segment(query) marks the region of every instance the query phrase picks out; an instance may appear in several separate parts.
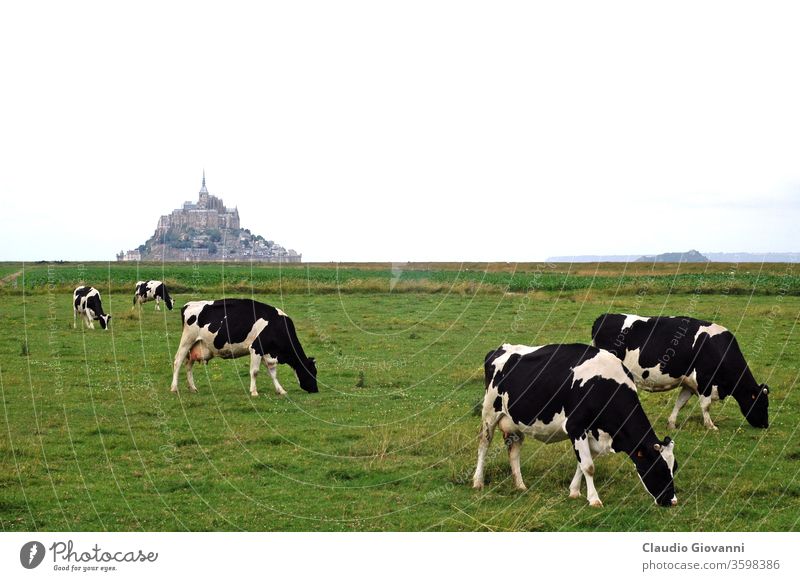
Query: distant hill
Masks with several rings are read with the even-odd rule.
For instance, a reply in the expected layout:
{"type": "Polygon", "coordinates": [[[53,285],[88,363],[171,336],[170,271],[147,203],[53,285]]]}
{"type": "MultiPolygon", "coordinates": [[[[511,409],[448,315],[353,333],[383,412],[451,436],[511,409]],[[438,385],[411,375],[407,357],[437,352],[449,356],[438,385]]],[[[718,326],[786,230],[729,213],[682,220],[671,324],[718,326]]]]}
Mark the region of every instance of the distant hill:
{"type": "MultiPolygon", "coordinates": [[[[752,253],[746,252],[728,253],[710,252],[700,255],[712,262],[724,262],[737,263],[741,262],[766,263],[800,263],[800,253],[787,252],[777,253],[752,253]]],[[[646,258],[640,255],[567,255],[565,256],[556,256],[547,258],[545,262],[564,263],[613,262],[631,262],[646,258]]],[[[653,261],[654,257],[650,256],[646,261],[653,261]]]]}
{"type": "Polygon", "coordinates": [[[693,262],[695,263],[710,262],[709,259],[696,250],[690,250],[687,252],[673,252],[665,253],[653,256],[642,256],[635,261],[637,262],[693,262]]]}

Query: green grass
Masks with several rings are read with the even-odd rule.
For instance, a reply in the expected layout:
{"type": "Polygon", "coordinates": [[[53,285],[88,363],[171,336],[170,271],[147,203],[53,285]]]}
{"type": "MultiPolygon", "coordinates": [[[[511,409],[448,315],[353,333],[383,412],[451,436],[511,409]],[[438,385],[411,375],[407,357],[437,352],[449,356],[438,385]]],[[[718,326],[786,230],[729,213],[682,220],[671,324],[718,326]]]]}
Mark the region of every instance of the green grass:
{"type": "Polygon", "coordinates": [[[378,292],[411,292],[471,294],[478,293],[494,294],[509,292],[572,292],[589,290],[608,295],[647,293],[682,294],[777,294],[800,295],[800,274],[795,264],[652,264],[632,263],[627,265],[587,264],[564,265],[548,264],[490,264],[482,263],[438,264],[416,263],[401,266],[402,274],[393,281],[392,265],[333,265],[257,265],[234,263],[201,266],[185,263],[95,263],[21,264],[5,263],[0,266],[0,294],[42,293],[51,290],[69,290],[88,281],[103,292],[128,292],[133,281],[148,279],[163,279],[172,290],[185,293],[196,293],[211,288],[224,289],[228,292],[313,293],[318,294],[378,292]]]}
{"type": "MultiPolygon", "coordinates": [[[[0,293],[0,410],[0,521],[4,530],[798,530],[800,526],[800,400],[796,387],[800,365],[797,322],[800,306],[795,275],[788,265],[773,265],[764,272],[739,267],[733,279],[752,290],[739,295],[726,284],[666,293],[676,271],[667,267],[625,275],[621,266],[547,273],[564,281],[564,290],[535,287],[531,294],[502,289],[503,279],[488,289],[464,284],[460,277],[483,277],[455,266],[418,265],[410,270],[437,285],[388,293],[389,267],[364,265],[275,268],[225,267],[225,281],[233,271],[238,284],[225,286],[227,296],[253,296],[291,314],[307,352],[318,358],[320,394],[306,395],[285,365],[278,372],[289,396],[277,398],[265,371],[259,379],[261,398],[248,396],[248,360],[214,360],[194,373],[201,393],[189,394],[182,373],[180,396],[170,394],[171,363],[181,331],[178,311],[156,313],[149,302],[139,317],[130,307],[134,280],[156,276],[178,282],[177,302],[223,296],[220,265],[179,265],[145,266],[57,265],[58,282],[49,288],[47,265],[25,265],[25,281],[0,293]],[[757,378],[771,385],[771,427],[765,431],[749,428],[732,400],[711,407],[718,434],[702,427],[696,398],[684,410],[674,434],[680,469],[676,480],[680,505],[672,509],[655,508],[625,456],[599,458],[596,484],[606,507],[598,510],[566,496],[575,461],[567,443],[548,445],[528,440],[523,448],[523,474],[530,491],[520,494],[513,489],[506,454],[498,438],[492,447],[484,492],[470,489],[479,420],[472,409],[482,396],[482,357],[503,341],[533,344],[588,340],[593,318],[609,310],[648,314],[679,313],[717,320],[735,331],[757,378]],[[106,309],[114,315],[110,332],[73,330],[69,287],[82,277],[102,290],[106,309]],[[308,289],[344,272],[348,275],[346,292],[336,292],[336,277],[322,293],[308,289]],[[287,271],[294,277],[290,292],[280,292],[287,271]],[[613,282],[627,275],[635,282],[616,287],[613,282]]],[[[641,395],[646,410],[662,438],[676,392],[641,395]]],[[[725,266],[683,272],[686,277],[731,277],[725,266]]],[[[485,275],[511,277],[509,267],[483,267],[485,275]]],[[[534,278],[535,265],[523,265],[517,271],[534,278]]],[[[7,275],[20,271],[17,265],[2,265],[7,275]]]]}

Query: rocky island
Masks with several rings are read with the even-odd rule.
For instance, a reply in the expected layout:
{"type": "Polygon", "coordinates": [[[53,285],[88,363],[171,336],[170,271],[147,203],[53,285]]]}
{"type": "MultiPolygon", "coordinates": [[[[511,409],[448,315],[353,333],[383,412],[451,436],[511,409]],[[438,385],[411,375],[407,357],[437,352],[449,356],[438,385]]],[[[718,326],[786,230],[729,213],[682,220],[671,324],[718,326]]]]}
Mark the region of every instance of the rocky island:
{"type": "Polygon", "coordinates": [[[241,227],[238,208],[226,208],[222,199],[210,194],[207,189],[204,171],[202,183],[197,202],[186,201],[181,208],[160,217],[154,234],[138,248],[117,254],[117,261],[216,261],[301,262],[302,255],[241,227]]]}

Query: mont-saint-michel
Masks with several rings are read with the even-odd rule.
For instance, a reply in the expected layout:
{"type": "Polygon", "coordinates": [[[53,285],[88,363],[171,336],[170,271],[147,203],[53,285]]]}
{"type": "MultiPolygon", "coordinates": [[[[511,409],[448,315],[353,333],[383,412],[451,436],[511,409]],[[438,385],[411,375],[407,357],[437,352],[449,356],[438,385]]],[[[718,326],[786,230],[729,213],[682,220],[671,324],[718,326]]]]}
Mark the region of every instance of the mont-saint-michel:
{"type": "Polygon", "coordinates": [[[238,208],[227,208],[222,199],[209,193],[206,185],[205,172],[203,172],[202,184],[197,202],[187,201],[181,207],[159,218],[155,232],[146,242],[135,249],[117,254],[117,261],[218,261],[301,262],[302,255],[241,227],[238,208]]]}

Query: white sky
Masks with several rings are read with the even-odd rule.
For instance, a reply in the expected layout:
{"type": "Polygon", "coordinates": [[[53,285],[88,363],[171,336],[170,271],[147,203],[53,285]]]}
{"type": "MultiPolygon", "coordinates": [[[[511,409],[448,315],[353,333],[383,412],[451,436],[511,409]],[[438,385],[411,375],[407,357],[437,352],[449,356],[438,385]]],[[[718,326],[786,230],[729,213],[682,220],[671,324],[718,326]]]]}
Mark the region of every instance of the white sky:
{"type": "Polygon", "coordinates": [[[547,7],[529,2],[372,1],[215,3],[5,2],[0,5],[0,187],[3,202],[0,260],[111,259],[118,250],[137,247],[153,233],[158,216],[196,197],[204,167],[210,192],[239,207],[243,226],[304,254],[304,260],[458,260],[523,261],[567,254],[631,254],[696,249],[703,251],[799,251],[796,232],[800,219],[800,14],[790,6],[755,3],[739,9],[729,3],[553,2],[547,7]]]}

